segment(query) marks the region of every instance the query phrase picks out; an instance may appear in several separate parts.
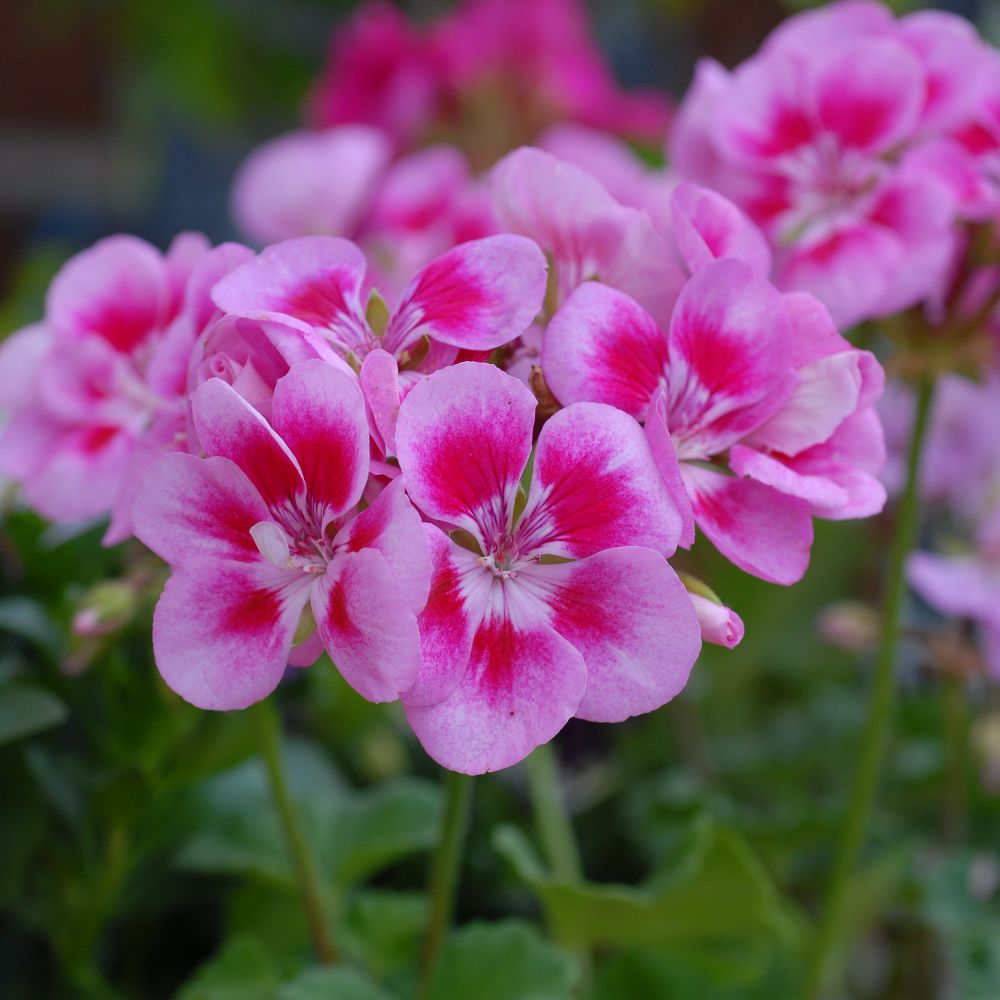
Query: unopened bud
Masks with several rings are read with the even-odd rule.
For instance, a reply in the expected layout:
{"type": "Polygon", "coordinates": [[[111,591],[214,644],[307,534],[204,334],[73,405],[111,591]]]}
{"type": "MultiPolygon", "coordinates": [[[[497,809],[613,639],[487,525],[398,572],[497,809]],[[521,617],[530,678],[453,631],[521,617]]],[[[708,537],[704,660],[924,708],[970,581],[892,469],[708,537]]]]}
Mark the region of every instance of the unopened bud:
{"type": "Polygon", "coordinates": [[[697,616],[703,641],[732,649],[742,641],[745,631],[744,623],[738,614],[724,604],[711,588],[698,578],[686,573],[680,573],[680,578],[688,591],[697,616]]]}
{"type": "Polygon", "coordinates": [[[73,617],[71,627],[73,633],[79,637],[94,638],[108,635],[123,627],[132,617],[136,609],[136,594],[132,584],[123,580],[112,580],[95,585],[86,594],[80,606],[73,617]]]}

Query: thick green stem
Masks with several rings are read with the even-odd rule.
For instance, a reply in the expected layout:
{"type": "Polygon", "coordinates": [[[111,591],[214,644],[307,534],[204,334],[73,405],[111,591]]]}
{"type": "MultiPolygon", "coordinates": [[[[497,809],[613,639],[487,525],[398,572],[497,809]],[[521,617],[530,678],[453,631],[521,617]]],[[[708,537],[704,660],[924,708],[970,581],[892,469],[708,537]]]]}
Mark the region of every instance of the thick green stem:
{"type": "Polygon", "coordinates": [[[905,585],[905,563],[915,540],[918,520],[918,490],[921,460],[933,390],[933,383],[929,378],[921,381],[917,391],[916,409],[908,455],[906,484],[899,506],[885,578],[879,649],[875,665],[867,718],[857,759],[857,767],[811,965],[807,996],[819,1000],[834,987],[839,976],[838,960],[846,937],[845,918],[849,887],[868,833],[877,789],[891,733],[895,699],[895,663],[905,585]]]}
{"type": "Polygon", "coordinates": [[[945,745],[945,758],[942,815],[942,836],[945,844],[956,847],[964,836],[967,807],[969,722],[968,697],[963,677],[946,677],[944,685],[943,702],[945,745]]]}
{"type": "Polygon", "coordinates": [[[300,825],[298,816],[289,792],[282,758],[279,716],[270,699],[266,699],[253,708],[258,724],[261,753],[267,768],[274,804],[277,809],[295,871],[302,905],[309,927],[317,959],[324,964],[336,962],[336,953],[327,924],[327,917],[322,901],[318,868],[300,825]]]}
{"type": "Polygon", "coordinates": [[[429,911],[424,946],[420,996],[426,997],[429,993],[434,967],[453,915],[458,877],[471,814],[473,783],[470,776],[448,771],[446,778],[446,797],[440,836],[432,858],[429,883],[429,911]]]}
{"type": "Polygon", "coordinates": [[[555,877],[577,883],[582,880],[582,868],[571,820],[568,814],[559,781],[558,765],[550,743],[536,748],[526,761],[528,785],[538,832],[546,858],[555,877]]]}

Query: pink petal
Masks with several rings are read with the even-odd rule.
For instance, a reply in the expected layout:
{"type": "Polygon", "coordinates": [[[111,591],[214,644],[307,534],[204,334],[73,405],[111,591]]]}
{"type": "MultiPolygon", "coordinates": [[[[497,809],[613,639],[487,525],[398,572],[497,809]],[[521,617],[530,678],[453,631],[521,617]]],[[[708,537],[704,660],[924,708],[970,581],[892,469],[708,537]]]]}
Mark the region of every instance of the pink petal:
{"type": "Polygon", "coordinates": [[[31,472],[22,484],[22,491],[27,504],[44,517],[57,522],[74,522],[108,515],[121,488],[135,441],[134,436],[116,426],[94,425],[66,429],[51,425],[27,412],[14,419],[5,430],[0,448],[0,465],[15,475],[19,457],[31,472]],[[36,455],[25,454],[37,448],[42,450],[36,455]]]}
{"type": "Polygon", "coordinates": [[[37,380],[43,363],[52,348],[52,334],[46,326],[40,323],[27,326],[11,334],[0,345],[0,406],[7,414],[34,405],[37,399],[37,380]]]}
{"type": "Polygon", "coordinates": [[[517,527],[517,541],[522,553],[538,551],[566,557],[584,557],[608,548],[626,545],[646,546],[666,556],[673,555],[681,534],[682,519],[658,471],[641,427],[629,415],[603,404],[578,403],[556,413],[542,428],[536,449],[532,481],[525,509],[517,527]]]}
{"type": "Polygon", "coordinates": [[[541,150],[524,147],[506,156],[492,169],[491,178],[497,221],[506,229],[530,237],[553,258],[563,298],[584,281],[595,278],[632,296],[660,322],[666,324],[683,276],[671,256],[670,248],[645,212],[618,204],[595,178],[573,165],[559,160],[541,150]]]}
{"type": "Polygon", "coordinates": [[[431,566],[420,517],[407,498],[401,480],[395,480],[385,487],[371,505],[354,517],[339,531],[334,540],[335,549],[343,548],[352,553],[369,547],[381,553],[410,604],[413,613],[419,613],[426,603],[430,584],[431,566]]]}
{"type": "Polygon", "coordinates": [[[320,337],[333,339],[346,351],[371,340],[360,298],[366,270],[365,257],[358,247],[347,240],[333,237],[315,236],[289,240],[268,247],[255,259],[236,269],[214,287],[213,296],[216,305],[225,312],[254,319],[285,321],[320,337]]]}
{"type": "Polygon", "coordinates": [[[813,530],[808,506],[803,500],[785,495],[752,480],[727,476],[686,465],[683,472],[690,491],[697,525],[726,558],[745,571],[773,583],[792,584],[800,579],[808,566],[813,530]]]}
{"type": "Polygon", "coordinates": [[[652,318],[628,296],[600,283],[589,282],[580,286],[572,293],[547,326],[542,344],[542,367],[547,385],[563,404],[585,401],[607,403],[639,419],[644,417],[649,401],[664,375],[667,362],[667,338],[652,318]]]}
{"type": "Polygon", "coordinates": [[[754,432],[748,440],[789,456],[793,456],[828,439],[842,422],[857,409],[862,383],[860,360],[861,351],[848,350],[810,363],[798,370],[798,384],[780,410],[754,432]]]}
{"type": "Polygon", "coordinates": [[[576,712],[588,681],[583,659],[570,643],[545,625],[517,627],[508,619],[500,617],[483,622],[476,633],[468,665],[459,687],[445,700],[426,707],[405,703],[407,719],[427,753],[443,767],[469,774],[480,774],[509,767],[526,757],[534,748],[551,740],[576,712]]]}
{"type": "Polygon", "coordinates": [[[822,512],[842,508],[850,499],[846,491],[829,478],[818,475],[809,475],[798,472],[781,459],[742,445],[736,445],[730,451],[730,466],[737,475],[749,477],[786,495],[800,498],[808,503],[812,513],[821,516],[822,512]]]}
{"type": "Polygon", "coordinates": [[[396,452],[395,433],[401,399],[398,366],[392,354],[377,348],[364,357],[360,373],[360,382],[364,396],[371,434],[384,456],[394,456],[396,452]]]}
{"type": "Polygon", "coordinates": [[[533,567],[532,576],[545,577],[550,586],[559,581],[550,600],[553,616],[550,624],[582,654],[587,668],[587,687],[575,715],[592,721],[615,722],[659,708],[682,690],[702,646],[698,622],[686,589],[661,555],[646,548],[626,547],[605,550],[578,562],[533,567]]]}
{"type": "Polygon", "coordinates": [[[738,645],[744,637],[745,629],[743,621],[732,609],[698,594],[690,593],[690,597],[696,613],[703,641],[731,649],[738,645]]]}
{"type": "Polygon", "coordinates": [[[176,565],[198,558],[211,558],[255,563],[260,557],[250,530],[256,523],[269,519],[270,514],[258,491],[240,468],[226,458],[201,459],[189,454],[175,452],[161,457],[146,468],[134,496],[131,512],[134,534],[148,547],[168,563],[176,565]]]}
{"type": "Polygon", "coordinates": [[[481,574],[482,568],[474,554],[456,545],[436,525],[424,524],[424,535],[431,564],[430,590],[424,608],[418,617],[422,654],[421,668],[415,683],[401,695],[408,706],[428,706],[441,702],[457,688],[466,673],[475,633],[482,616],[482,608],[475,603],[470,604],[463,580],[471,574],[481,574]]]}
{"type": "Polygon", "coordinates": [[[783,288],[809,291],[825,305],[837,326],[847,328],[865,317],[881,314],[882,304],[894,280],[898,280],[904,265],[906,254],[902,239],[885,227],[864,222],[834,231],[816,242],[793,248],[780,258],[775,280],[783,288]]]}
{"type": "Polygon", "coordinates": [[[317,628],[308,638],[290,648],[288,659],[288,666],[303,668],[313,665],[325,651],[321,637],[317,628]]]}
{"type": "Polygon", "coordinates": [[[803,60],[782,53],[766,57],[760,55],[742,64],[729,76],[724,99],[719,101],[715,125],[716,140],[723,152],[734,159],[752,163],[767,162],[797,151],[814,140],[818,129],[805,97],[809,86],[803,60]]]}
{"type": "Polygon", "coordinates": [[[412,280],[390,322],[385,338],[386,349],[396,354],[423,336],[465,349],[491,350],[514,339],[529,326],[541,309],[546,287],[546,267],[544,255],[535,243],[521,236],[499,235],[461,244],[431,262],[412,280]]]}
{"type": "Polygon", "coordinates": [[[132,236],[116,235],[99,241],[67,262],[52,281],[46,301],[46,317],[53,330],[71,338],[81,338],[91,334],[101,337],[116,350],[127,353],[136,348],[167,320],[170,306],[170,290],[163,258],[157,250],[145,241],[132,236]]]}
{"type": "Polygon", "coordinates": [[[185,700],[203,709],[242,709],[266,697],[276,688],[284,672],[300,614],[308,598],[309,577],[297,572],[283,572],[261,563],[236,563],[207,559],[195,559],[174,570],[158,602],[153,621],[153,645],[157,666],[167,685],[185,700]]]}
{"type": "Polygon", "coordinates": [[[328,565],[326,574],[314,590],[312,601],[313,611],[324,645],[341,674],[356,691],[371,702],[394,701],[416,678],[420,668],[420,637],[410,599],[405,595],[382,554],[374,549],[366,548],[359,551],[339,554],[328,565]]]}
{"type": "Polygon", "coordinates": [[[408,493],[416,505],[431,518],[466,528],[488,543],[495,535],[509,530],[520,477],[530,454],[536,402],[531,392],[516,379],[487,364],[468,362],[441,370],[419,381],[402,402],[396,434],[398,457],[408,493]]]}
{"type": "Polygon", "coordinates": [[[740,260],[724,259],[708,263],[689,279],[678,300],[669,331],[670,366],[668,374],[669,424],[673,436],[682,438],[690,451],[701,449],[703,458],[722,450],[770,418],[788,398],[797,382],[789,363],[791,331],[783,300],[773,286],[740,260]]]}
{"type": "Polygon", "coordinates": [[[678,546],[687,549],[695,542],[695,521],[690,499],[682,474],[675,447],[668,430],[665,390],[660,389],[651,402],[644,428],[648,445],[658,471],[681,517],[681,530],[678,546]]]}
{"type": "Polygon", "coordinates": [[[272,402],[272,426],[294,455],[302,471],[310,498],[326,505],[333,516],[339,516],[358,504],[368,476],[369,460],[369,435],[362,396],[356,380],[318,360],[296,364],[276,385],[272,402]]]}
{"type": "Polygon", "coordinates": [[[232,193],[232,214],[238,228],[253,240],[263,244],[310,235],[353,236],[372,203],[378,185],[392,155],[391,143],[379,129],[355,125],[320,131],[297,131],[277,138],[254,150],[237,171],[232,193]]]}
{"type": "Polygon", "coordinates": [[[943,614],[974,619],[1000,625],[1000,580],[994,569],[983,559],[974,555],[960,556],[945,556],[924,552],[915,552],[909,557],[906,570],[909,583],[925,601],[943,614]]]}
{"type": "Polygon", "coordinates": [[[293,502],[305,492],[305,482],[296,458],[258,412],[229,385],[214,377],[201,385],[192,396],[192,407],[195,426],[201,445],[208,455],[230,459],[245,473],[271,508],[277,508],[289,501],[293,502]]]}
{"type": "Polygon", "coordinates": [[[924,75],[918,61],[904,45],[890,38],[866,38],[841,47],[819,62],[814,85],[817,117],[824,129],[835,135],[844,146],[869,151],[885,150],[910,136],[915,128],[925,100],[924,75]]]}
{"type": "Polygon", "coordinates": [[[688,269],[693,272],[715,258],[734,257],[745,261],[759,274],[768,277],[772,264],[771,252],[763,235],[742,211],[726,198],[711,190],[688,183],[682,183],[675,189],[672,199],[673,234],[680,255],[688,269]]]}

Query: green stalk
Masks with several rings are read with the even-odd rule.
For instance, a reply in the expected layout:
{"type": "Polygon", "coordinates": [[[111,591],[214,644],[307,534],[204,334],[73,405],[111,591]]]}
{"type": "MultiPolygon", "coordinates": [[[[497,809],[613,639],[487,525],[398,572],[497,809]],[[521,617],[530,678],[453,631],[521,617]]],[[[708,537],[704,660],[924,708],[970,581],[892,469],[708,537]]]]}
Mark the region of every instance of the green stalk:
{"type": "Polygon", "coordinates": [[[895,700],[895,663],[905,585],[905,563],[916,537],[918,521],[918,492],[921,459],[933,392],[933,380],[925,377],[918,386],[915,418],[909,447],[906,482],[898,511],[885,578],[879,649],[875,666],[867,719],[862,737],[854,780],[811,965],[806,995],[814,1000],[821,1000],[839,979],[838,950],[844,941],[848,890],[870,827],[875,798],[892,728],[895,700]]]}
{"type": "Polygon", "coordinates": [[[568,814],[559,781],[558,766],[550,743],[536,748],[526,760],[526,769],[529,791],[538,832],[550,869],[557,878],[572,882],[582,882],[582,867],[571,820],[568,814]]]}
{"type": "Polygon", "coordinates": [[[422,963],[420,997],[428,997],[434,969],[439,953],[452,920],[459,872],[471,815],[473,783],[471,776],[447,771],[445,782],[446,796],[440,837],[432,857],[429,884],[429,910],[422,963]]]}
{"type": "Polygon", "coordinates": [[[279,816],[295,871],[302,905],[309,927],[317,959],[325,965],[336,962],[336,952],[327,925],[327,919],[322,900],[318,868],[305,837],[289,792],[281,751],[280,720],[271,699],[264,699],[253,708],[257,720],[261,753],[267,768],[273,800],[279,816]]]}
{"type": "Polygon", "coordinates": [[[964,678],[960,676],[944,678],[943,703],[945,742],[945,759],[942,816],[942,836],[945,844],[953,847],[960,844],[965,831],[967,807],[969,725],[969,713],[968,698],[964,678]]]}

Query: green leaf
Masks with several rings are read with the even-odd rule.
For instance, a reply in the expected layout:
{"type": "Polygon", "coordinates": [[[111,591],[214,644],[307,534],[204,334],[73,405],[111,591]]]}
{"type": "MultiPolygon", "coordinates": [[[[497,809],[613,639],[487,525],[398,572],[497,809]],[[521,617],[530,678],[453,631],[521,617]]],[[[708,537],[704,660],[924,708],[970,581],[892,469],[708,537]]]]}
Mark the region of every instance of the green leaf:
{"type": "Polygon", "coordinates": [[[59,631],[41,604],[36,601],[23,597],[7,597],[0,600],[0,631],[10,632],[30,641],[50,651],[57,649],[59,644],[59,631]]]}
{"type": "Polygon", "coordinates": [[[64,721],[68,714],[67,706],[58,698],[42,687],[15,682],[0,684],[0,746],[53,727],[64,721]]]}
{"type": "Polygon", "coordinates": [[[767,946],[780,945],[791,954],[797,943],[801,930],[789,907],[781,901],[768,876],[739,834],[701,821],[695,827],[685,857],[641,888],[612,884],[601,885],[560,882],[545,871],[523,833],[512,827],[500,827],[494,838],[495,846],[541,899],[558,941],[572,948],[610,947],[627,948],[649,947],[699,950],[721,957],[735,967],[742,964],[747,975],[753,975],[767,946]]]}
{"type": "Polygon", "coordinates": [[[345,950],[349,947],[375,975],[383,979],[388,973],[416,963],[427,920],[427,897],[421,892],[398,892],[381,889],[359,890],[353,897],[345,919],[343,931],[345,950]]]}
{"type": "MultiPolygon", "coordinates": [[[[429,782],[406,777],[369,790],[352,791],[346,788],[319,751],[305,744],[290,743],[285,750],[292,795],[304,829],[327,880],[343,888],[357,883],[410,854],[430,847],[437,837],[441,790],[429,782]]],[[[198,793],[205,818],[199,831],[183,847],[176,858],[181,867],[202,872],[253,875],[269,881],[290,886],[294,884],[294,874],[262,762],[254,758],[203,783],[198,793]]]]}
{"type": "Polygon", "coordinates": [[[307,971],[291,982],[284,985],[278,990],[277,1000],[394,1000],[391,994],[356,970],[343,968],[314,968],[307,971]]]}
{"type": "Polygon", "coordinates": [[[230,939],[216,956],[204,963],[177,995],[176,1000],[273,1000],[279,981],[278,971],[273,959],[261,941],[249,936],[238,936],[230,939]]]}
{"type": "Polygon", "coordinates": [[[432,1000],[571,1000],[578,975],[577,963],[573,958],[545,941],[535,927],[522,921],[506,920],[498,923],[478,922],[465,926],[452,935],[441,952],[432,981],[429,996],[432,1000]]]}

